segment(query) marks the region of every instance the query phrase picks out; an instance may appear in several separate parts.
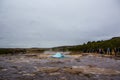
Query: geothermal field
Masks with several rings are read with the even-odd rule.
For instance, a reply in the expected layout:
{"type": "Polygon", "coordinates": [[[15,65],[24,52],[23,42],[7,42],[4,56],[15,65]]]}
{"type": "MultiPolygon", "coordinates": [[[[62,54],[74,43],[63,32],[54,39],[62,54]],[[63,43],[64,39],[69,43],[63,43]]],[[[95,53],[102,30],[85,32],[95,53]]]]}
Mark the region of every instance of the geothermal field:
{"type": "Polygon", "coordinates": [[[120,80],[120,60],[113,57],[108,57],[99,55],[95,55],[88,53],[90,54],[80,55],[65,55],[65,57],[61,58],[52,58],[50,54],[21,54],[13,55],[9,54],[5,55],[0,55],[0,80],[120,80]]]}

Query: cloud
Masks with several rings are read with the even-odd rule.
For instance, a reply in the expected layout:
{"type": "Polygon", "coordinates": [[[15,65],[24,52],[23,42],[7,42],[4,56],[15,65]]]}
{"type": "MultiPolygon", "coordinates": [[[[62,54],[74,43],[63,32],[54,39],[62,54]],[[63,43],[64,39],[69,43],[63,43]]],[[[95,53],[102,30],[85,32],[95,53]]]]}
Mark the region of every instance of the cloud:
{"type": "Polygon", "coordinates": [[[0,47],[34,47],[32,46],[41,47],[50,47],[62,45],[72,45],[81,44],[87,41],[94,40],[108,39],[114,36],[119,36],[120,34],[119,29],[120,31],[120,22],[119,24],[120,18],[120,4],[119,0],[9,0],[1,0],[0,3],[1,7],[0,8],[0,37],[4,37],[0,41],[0,47]]]}

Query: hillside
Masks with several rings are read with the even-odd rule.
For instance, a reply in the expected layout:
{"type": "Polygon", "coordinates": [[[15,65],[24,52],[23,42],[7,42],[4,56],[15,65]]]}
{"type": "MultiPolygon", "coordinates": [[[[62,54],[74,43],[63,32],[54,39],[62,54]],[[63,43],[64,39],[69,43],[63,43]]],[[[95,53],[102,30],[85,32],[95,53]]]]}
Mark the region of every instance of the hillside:
{"type": "Polygon", "coordinates": [[[118,48],[120,52],[120,37],[114,37],[108,40],[94,41],[88,41],[88,42],[81,45],[69,46],[62,46],[51,48],[0,48],[0,54],[4,54],[5,52],[5,54],[10,53],[14,54],[19,53],[39,53],[43,52],[47,50],[60,51],[67,51],[82,52],[94,52],[98,50],[100,48],[106,50],[108,48],[110,48],[112,51],[114,48],[118,48]]]}
{"type": "Polygon", "coordinates": [[[71,46],[67,46],[55,47],[51,49],[56,50],[61,50],[66,51],[64,50],[75,51],[79,51],[84,52],[85,51],[96,50],[100,48],[105,49],[110,48],[112,49],[116,48],[120,48],[120,37],[114,37],[108,40],[94,41],[88,41],[88,42],[81,45],[71,46]]]}

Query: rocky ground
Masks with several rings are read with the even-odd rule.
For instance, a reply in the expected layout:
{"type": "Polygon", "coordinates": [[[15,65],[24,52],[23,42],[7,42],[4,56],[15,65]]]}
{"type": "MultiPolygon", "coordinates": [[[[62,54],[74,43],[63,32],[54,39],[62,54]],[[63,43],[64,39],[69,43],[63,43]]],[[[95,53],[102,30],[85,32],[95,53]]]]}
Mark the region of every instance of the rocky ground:
{"type": "Polygon", "coordinates": [[[109,58],[96,56],[90,55],[80,56],[82,55],[76,55],[72,56],[68,55],[66,56],[68,57],[59,59],[51,58],[50,55],[37,55],[33,54],[33,55],[20,54],[18,55],[0,55],[0,80],[120,80],[120,60],[117,60],[113,58],[109,58]]]}

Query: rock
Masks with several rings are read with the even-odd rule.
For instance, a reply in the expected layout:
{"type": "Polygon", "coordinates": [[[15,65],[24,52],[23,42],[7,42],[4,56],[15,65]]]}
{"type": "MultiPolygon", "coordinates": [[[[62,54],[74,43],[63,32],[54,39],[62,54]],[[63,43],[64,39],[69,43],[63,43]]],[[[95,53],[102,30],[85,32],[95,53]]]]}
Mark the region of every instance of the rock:
{"type": "Polygon", "coordinates": [[[84,75],[84,76],[89,78],[93,76],[94,75],[87,73],[82,74],[84,75]]]}
{"type": "Polygon", "coordinates": [[[75,58],[75,59],[77,62],[81,62],[79,58],[75,58]]]}
{"type": "Polygon", "coordinates": [[[88,56],[90,54],[88,53],[82,53],[82,56],[88,56]]]}
{"type": "Polygon", "coordinates": [[[5,68],[1,66],[0,65],[0,70],[5,68]]]}
{"type": "Polygon", "coordinates": [[[19,66],[10,66],[15,69],[19,69],[21,67],[19,66]]]}
{"type": "Polygon", "coordinates": [[[35,74],[25,73],[27,74],[23,74],[23,76],[35,76],[35,74]]]}
{"type": "Polygon", "coordinates": [[[60,75],[60,73],[58,72],[54,72],[56,73],[50,73],[49,75],[53,76],[56,75],[60,75]]]}
{"type": "Polygon", "coordinates": [[[1,71],[7,71],[9,69],[1,69],[1,71]]]}
{"type": "Polygon", "coordinates": [[[65,77],[60,77],[62,78],[58,80],[67,80],[67,78],[65,77]]]}
{"type": "Polygon", "coordinates": [[[48,62],[51,64],[63,64],[65,62],[59,61],[56,61],[52,62],[48,62]]]}
{"type": "Polygon", "coordinates": [[[39,69],[39,71],[47,73],[51,73],[59,71],[60,68],[56,67],[43,67],[39,69]]]}
{"type": "Polygon", "coordinates": [[[96,67],[96,65],[94,65],[88,64],[90,65],[86,65],[91,68],[96,67]]]}
{"type": "Polygon", "coordinates": [[[78,74],[83,72],[83,70],[84,69],[80,68],[75,67],[77,68],[71,67],[67,67],[69,68],[64,68],[64,71],[70,73],[74,74],[78,74]]]}

